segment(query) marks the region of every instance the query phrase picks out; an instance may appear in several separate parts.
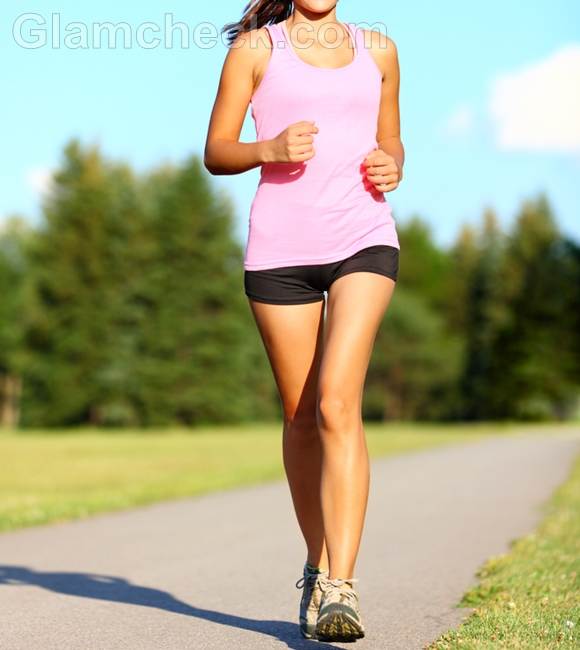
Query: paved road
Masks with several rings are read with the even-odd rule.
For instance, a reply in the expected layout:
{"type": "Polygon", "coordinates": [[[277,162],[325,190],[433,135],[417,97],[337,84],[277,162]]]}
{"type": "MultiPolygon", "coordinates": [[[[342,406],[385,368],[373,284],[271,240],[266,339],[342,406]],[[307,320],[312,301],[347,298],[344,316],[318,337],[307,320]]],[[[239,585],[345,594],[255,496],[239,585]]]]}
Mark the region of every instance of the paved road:
{"type": "Polygon", "coordinates": [[[541,505],[566,477],[574,454],[580,450],[580,435],[559,434],[551,437],[530,433],[514,438],[489,439],[372,461],[370,501],[356,574],[368,636],[354,644],[334,644],[302,640],[296,622],[299,592],[293,584],[300,576],[304,554],[286,482],[222,492],[48,527],[40,527],[0,535],[0,647],[4,650],[139,650],[307,648],[355,647],[376,650],[417,650],[468,615],[471,610],[454,608],[464,591],[475,582],[474,572],[488,556],[506,551],[511,540],[532,530],[542,516],[541,505]]]}

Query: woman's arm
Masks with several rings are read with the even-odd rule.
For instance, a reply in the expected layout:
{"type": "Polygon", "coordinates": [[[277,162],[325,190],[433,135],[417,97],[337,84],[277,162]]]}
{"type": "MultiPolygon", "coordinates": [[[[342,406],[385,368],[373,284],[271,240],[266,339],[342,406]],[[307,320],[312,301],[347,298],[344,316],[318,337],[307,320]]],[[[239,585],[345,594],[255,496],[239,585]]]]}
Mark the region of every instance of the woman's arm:
{"type": "Polygon", "coordinates": [[[399,181],[402,180],[402,174],[405,154],[400,135],[400,121],[399,98],[400,74],[397,49],[393,40],[377,32],[383,45],[379,51],[384,73],[382,85],[381,104],[378,126],[377,139],[380,148],[394,158],[398,165],[400,173],[399,181]]]}
{"type": "Polygon", "coordinates": [[[256,72],[267,64],[269,55],[268,37],[262,34],[260,38],[247,32],[239,35],[227,53],[220,78],[217,94],[210,120],[204,154],[204,165],[211,174],[234,174],[241,173],[267,162],[268,154],[266,142],[240,143],[239,138],[250,100],[254,90],[256,72]]]}
{"type": "Polygon", "coordinates": [[[400,75],[397,49],[393,40],[377,31],[369,30],[367,34],[370,45],[370,51],[382,75],[382,85],[379,116],[377,128],[377,139],[378,149],[367,161],[374,164],[367,165],[369,178],[380,191],[391,191],[397,187],[403,177],[403,169],[405,154],[400,134],[399,88],[400,84],[400,75]]]}
{"type": "Polygon", "coordinates": [[[290,125],[274,138],[250,143],[239,143],[239,138],[248,106],[255,88],[260,82],[257,77],[263,78],[263,72],[269,63],[271,46],[265,28],[256,31],[243,33],[239,35],[227,54],[220,79],[217,95],[210,121],[204,155],[204,163],[207,170],[213,175],[237,174],[269,162],[303,162],[314,157],[313,135],[318,133],[318,127],[312,122],[305,120],[290,125]]]}

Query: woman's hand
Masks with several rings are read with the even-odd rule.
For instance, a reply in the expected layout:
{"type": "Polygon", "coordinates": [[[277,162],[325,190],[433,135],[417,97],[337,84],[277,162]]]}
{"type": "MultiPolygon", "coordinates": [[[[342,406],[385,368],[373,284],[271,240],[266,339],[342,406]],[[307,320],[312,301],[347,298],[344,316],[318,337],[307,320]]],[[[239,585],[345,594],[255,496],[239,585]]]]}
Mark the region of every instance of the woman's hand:
{"type": "Polygon", "coordinates": [[[376,148],[366,157],[363,163],[366,169],[366,177],[371,184],[380,192],[388,192],[397,188],[402,177],[402,170],[394,157],[380,149],[376,148]]]}
{"type": "Polygon", "coordinates": [[[314,139],[312,134],[318,133],[318,128],[313,122],[307,121],[302,121],[291,125],[279,134],[276,138],[263,142],[264,148],[264,162],[287,162],[291,163],[302,162],[313,158],[315,153],[313,145],[314,139]]]}

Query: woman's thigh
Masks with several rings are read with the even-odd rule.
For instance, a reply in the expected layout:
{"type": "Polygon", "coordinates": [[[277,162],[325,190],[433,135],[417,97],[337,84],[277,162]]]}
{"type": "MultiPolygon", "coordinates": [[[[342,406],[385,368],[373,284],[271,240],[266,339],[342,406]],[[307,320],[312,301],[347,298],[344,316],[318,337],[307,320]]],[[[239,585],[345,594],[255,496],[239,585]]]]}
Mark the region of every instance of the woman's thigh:
{"type": "Polygon", "coordinates": [[[316,404],[316,390],[321,357],[324,326],[324,300],[302,304],[270,304],[249,299],[250,306],[266,351],[281,398],[285,419],[302,421],[308,426],[315,422],[316,404]]]}
{"type": "Polygon", "coordinates": [[[328,293],[326,322],[323,343],[323,353],[319,372],[318,399],[322,402],[330,403],[331,409],[345,407],[360,412],[365,379],[376,335],[383,317],[392,297],[396,284],[394,280],[378,273],[361,271],[356,271],[340,276],[330,286],[328,293]]]}

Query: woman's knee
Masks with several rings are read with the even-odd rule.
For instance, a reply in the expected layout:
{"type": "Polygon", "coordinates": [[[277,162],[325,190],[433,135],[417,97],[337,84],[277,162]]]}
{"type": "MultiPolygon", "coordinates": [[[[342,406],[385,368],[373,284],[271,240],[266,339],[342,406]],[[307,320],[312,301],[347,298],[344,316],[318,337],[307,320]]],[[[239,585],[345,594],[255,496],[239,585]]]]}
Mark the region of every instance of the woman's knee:
{"type": "Polygon", "coordinates": [[[351,430],[353,426],[357,425],[360,419],[359,407],[355,400],[349,399],[343,394],[339,392],[322,392],[318,399],[316,412],[318,425],[322,432],[346,432],[351,430]]]}

